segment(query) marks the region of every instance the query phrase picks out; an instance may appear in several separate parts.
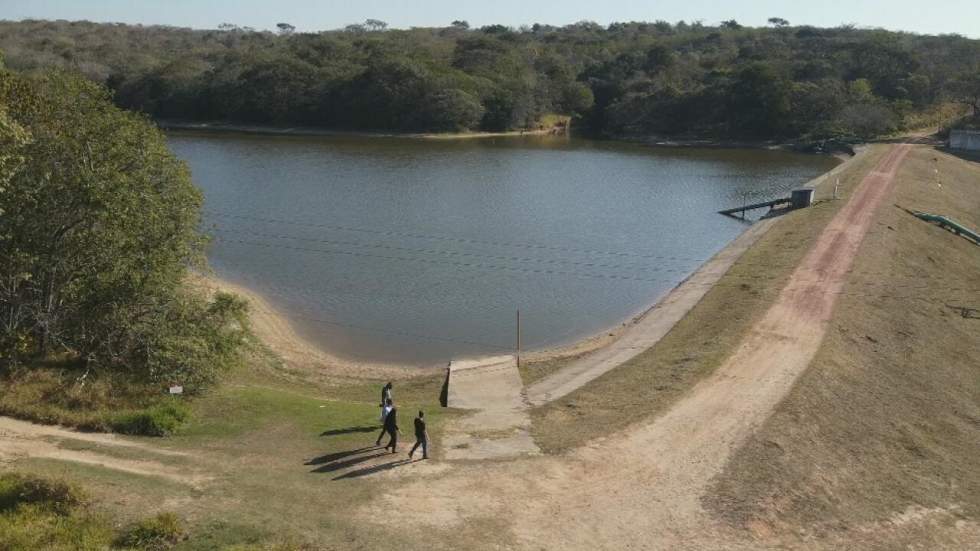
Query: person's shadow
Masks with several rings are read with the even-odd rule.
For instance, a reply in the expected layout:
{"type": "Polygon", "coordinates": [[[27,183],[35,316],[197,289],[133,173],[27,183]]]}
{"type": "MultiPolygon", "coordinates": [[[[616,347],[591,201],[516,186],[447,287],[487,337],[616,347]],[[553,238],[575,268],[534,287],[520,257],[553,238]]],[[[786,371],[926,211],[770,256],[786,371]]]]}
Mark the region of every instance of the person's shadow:
{"type": "Polygon", "coordinates": [[[365,426],[351,427],[340,429],[336,429],[324,431],[320,436],[333,436],[356,433],[368,433],[378,431],[382,428],[379,424],[378,426],[365,426]]]}
{"type": "Polygon", "coordinates": [[[358,469],[336,476],[332,480],[336,481],[346,479],[358,478],[389,470],[421,460],[422,459],[410,459],[406,458],[386,463],[358,469]]]}
{"type": "Polygon", "coordinates": [[[368,446],[357,449],[330,453],[311,459],[303,464],[308,465],[321,465],[344,459],[348,457],[378,449],[376,446],[368,446]]]}

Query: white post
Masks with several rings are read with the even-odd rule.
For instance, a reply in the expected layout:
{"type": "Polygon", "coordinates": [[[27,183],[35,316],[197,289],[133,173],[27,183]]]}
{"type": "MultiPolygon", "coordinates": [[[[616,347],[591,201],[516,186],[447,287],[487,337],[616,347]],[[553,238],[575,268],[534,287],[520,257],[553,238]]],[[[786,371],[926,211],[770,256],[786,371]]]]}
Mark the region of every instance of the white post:
{"type": "Polygon", "coordinates": [[[518,369],[520,366],[521,339],[521,328],[520,311],[518,308],[516,318],[517,323],[516,328],[516,362],[518,369]]]}

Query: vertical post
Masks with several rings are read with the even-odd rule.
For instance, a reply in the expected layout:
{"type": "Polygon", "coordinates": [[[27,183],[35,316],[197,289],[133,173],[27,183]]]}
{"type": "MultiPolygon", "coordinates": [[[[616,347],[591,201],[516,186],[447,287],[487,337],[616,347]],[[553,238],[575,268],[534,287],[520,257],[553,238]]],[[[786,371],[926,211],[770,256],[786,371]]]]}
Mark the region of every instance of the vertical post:
{"type": "Polygon", "coordinates": [[[516,319],[516,359],[517,367],[520,367],[521,338],[521,326],[520,309],[517,310],[516,319]]]}
{"type": "Polygon", "coordinates": [[[840,178],[838,177],[835,184],[833,195],[833,199],[836,200],[840,197],[838,194],[840,182],[840,178]]]}

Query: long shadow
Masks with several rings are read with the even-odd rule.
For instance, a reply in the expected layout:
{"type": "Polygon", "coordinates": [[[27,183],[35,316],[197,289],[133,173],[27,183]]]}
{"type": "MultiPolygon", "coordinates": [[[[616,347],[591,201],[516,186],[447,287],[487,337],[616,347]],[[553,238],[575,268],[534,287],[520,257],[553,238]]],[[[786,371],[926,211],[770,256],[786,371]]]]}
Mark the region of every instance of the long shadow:
{"type": "Polygon", "coordinates": [[[334,481],[345,479],[357,478],[396,468],[416,461],[420,461],[420,459],[402,459],[386,463],[364,468],[348,472],[333,478],[334,481]]]}
{"type": "Polygon", "coordinates": [[[341,429],[328,430],[322,433],[320,436],[331,436],[355,433],[364,433],[380,431],[381,427],[380,425],[376,426],[366,426],[352,427],[341,429]]]}
{"type": "Polygon", "coordinates": [[[331,462],[331,463],[324,464],[313,470],[310,472],[317,473],[328,473],[343,469],[374,459],[387,456],[389,452],[385,451],[368,455],[364,455],[345,460],[331,462]]]}
{"type": "Polygon", "coordinates": [[[306,462],[305,465],[319,465],[327,463],[372,450],[378,449],[378,446],[369,446],[356,449],[332,453],[317,457],[306,462]]]}

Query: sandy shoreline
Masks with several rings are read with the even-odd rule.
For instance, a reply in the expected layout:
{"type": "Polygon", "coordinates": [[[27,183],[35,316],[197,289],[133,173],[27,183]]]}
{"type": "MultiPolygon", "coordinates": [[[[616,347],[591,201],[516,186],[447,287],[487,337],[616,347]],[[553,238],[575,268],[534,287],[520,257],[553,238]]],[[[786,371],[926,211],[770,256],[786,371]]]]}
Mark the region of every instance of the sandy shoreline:
{"type": "MultiPolygon", "coordinates": [[[[281,357],[290,366],[302,369],[315,369],[328,375],[352,378],[402,378],[443,369],[445,366],[410,366],[394,364],[362,362],[343,358],[304,337],[284,313],[276,309],[268,299],[252,289],[222,279],[213,274],[195,277],[210,291],[221,290],[237,294],[247,299],[252,305],[251,317],[255,334],[267,346],[281,357]]],[[[582,356],[603,349],[618,341],[632,327],[654,312],[673,291],[701,272],[711,263],[710,258],[676,285],[660,294],[653,303],[644,307],[621,322],[569,344],[529,351],[522,354],[522,360],[527,362],[550,361],[582,356]]],[[[861,156],[860,149],[855,156],[801,186],[817,189],[816,199],[820,200],[830,197],[833,191],[833,177],[849,165],[849,161],[861,156]]],[[[712,257],[723,255],[735,245],[737,237],[712,257]]],[[[460,361],[479,362],[483,356],[460,358],[460,361]]]]}
{"type": "Polygon", "coordinates": [[[287,315],[275,307],[267,298],[252,289],[230,282],[212,274],[195,274],[191,276],[193,283],[211,293],[221,291],[235,294],[247,300],[250,306],[249,315],[254,335],[266,346],[280,357],[289,367],[305,371],[315,371],[334,378],[375,379],[381,378],[400,379],[443,370],[445,366],[413,366],[355,361],[338,356],[316,343],[309,340],[300,333],[287,315]]]}

